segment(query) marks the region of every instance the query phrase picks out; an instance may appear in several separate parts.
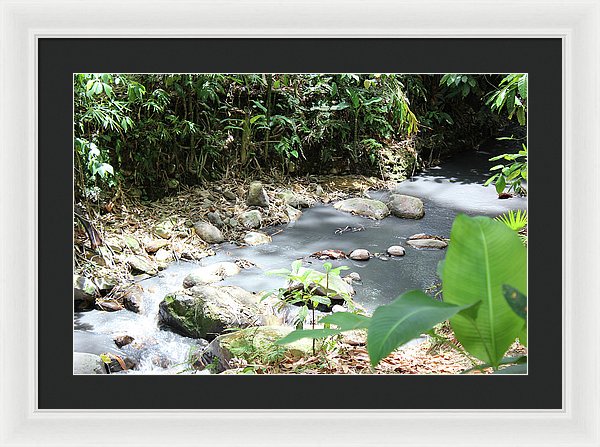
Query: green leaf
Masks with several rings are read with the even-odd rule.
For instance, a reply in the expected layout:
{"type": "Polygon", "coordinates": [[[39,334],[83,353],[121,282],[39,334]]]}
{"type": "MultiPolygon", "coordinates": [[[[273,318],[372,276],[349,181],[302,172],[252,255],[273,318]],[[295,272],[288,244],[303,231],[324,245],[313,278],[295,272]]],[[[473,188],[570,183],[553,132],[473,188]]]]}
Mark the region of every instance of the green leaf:
{"type": "Polygon", "coordinates": [[[527,297],[517,289],[507,284],[503,284],[502,288],[504,297],[511,308],[520,318],[527,319],[527,297]]]}
{"type": "Polygon", "coordinates": [[[523,107],[519,107],[517,110],[517,119],[520,125],[525,125],[526,121],[525,112],[523,107]]]}
{"type": "Polygon", "coordinates": [[[323,304],[328,306],[331,304],[331,300],[328,297],[316,295],[314,295],[311,297],[311,301],[316,304],[323,304]]]}
{"type": "Polygon", "coordinates": [[[327,324],[333,324],[337,326],[342,331],[346,331],[358,329],[364,329],[368,328],[371,319],[366,316],[352,313],[348,312],[336,312],[321,319],[318,323],[327,324]]]}
{"type": "Polygon", "coordinates": [[[249,120],[250,124],[254,124],[257,121],[262,118],[265,118],[265,115],[259,114],[254,116],[249,120]]]}
{"type": "Polygon", "coordinates": [[[459,306],[437,301],[430,297],[420,290],[413,290],[403,294],[391,303],[387,305],[380,306],[375,310],[368,328],[367,346],[372,366],[377,365],[380,361],[398,347],[419,336],[437,324],[453,316],[458,312],[472,306],[474,303],[459,306]]]}
{"type": "Polygon", "coordinates": [[[335,104],[331,106],[330,105],[330,110],[335,111],[340,111],[349,108],[350,106],[349,104],[345,102],[340,102],[342,103],[335,104]]]}
{"type": "Polygon", "coordinates": [[[528,98],[527,97],[528,84],[527,83],[527,75],[522,75],[518,82],[518,89],[520,96],[524,99],[528,98]]]}
{"type": "Polygon", "coordinates": [[[486,217],[469,217],[465,215],[458,215],[453,225],[444,267],[443,292],[445,302],[457,305],[473,304],[481,299],[481,305],[475,319],[463,314],[455,315],[450,321],[458,340],[470,354],[492,365],[497,365],[508,348],[520,333],[524,321],[516,315],[505,300],[502,289],[503,284],[509,284],[520,290],[526,290],[527,274],[526,248],[516,233],[502,223],[486,217]]]}
{"type": "Polygon", "coordinates": [[[506,186],[506,181],[504,176],[499,176],[495,184],[495,188],[498,194],[501,194],[504,190],[506,186]]]}
{"type": "Polygon", "coordinates": [[[336,335],[342,332],[341,330],[337,329],[310,329],[308,330],[297,330],[293,331],[284,337],[276,341],[275,340],[275,344],[280,345],[292,343],[301,339],[305,338],[316,339],[325,338],[332,335],[336,335]]]}

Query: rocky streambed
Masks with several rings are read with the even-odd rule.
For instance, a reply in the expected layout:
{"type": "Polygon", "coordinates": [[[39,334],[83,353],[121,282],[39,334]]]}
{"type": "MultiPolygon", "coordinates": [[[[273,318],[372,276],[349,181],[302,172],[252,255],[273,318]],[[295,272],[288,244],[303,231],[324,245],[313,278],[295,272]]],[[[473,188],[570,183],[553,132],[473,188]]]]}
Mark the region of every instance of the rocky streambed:
{"type": "MultiPolygon", "coordinates": [[[[155,274],[128,287],[118,289],[106,298],[96,298],[98,285],[82,277],[76,277],[76,304],[82,311],[75,313],[74,329],[75,373],[100,373],[159,374],[220,372],[236,366],[232,348],[239,345],[241,339],[270,341],[290,332],[298,308],[278,306],[272,299],[260,300],[264,292],[287,286],[285,279],[266,275],[269,270],[289,267],[294,260],[302,259],[304,266],[317,269],[325,262],[348,266],[346,282],[354,294],[353,299],[368,312],[410,289],[429,289],[437,284],[436,269],[445,252],[453,219],[460,212],[495,216],[509,209],[526,208],[526,199],[517,197],[499,201],[493,189],[482,187],[487,175],[489,153],[469,153],[386,190],[368,191],[360,197],[354,197],[329,204],[303,202],[293,195],[283,201],[289,220],[288,224],[262,228],[260,207],[268,206],[268,197],[260,184],[251,185],[247,199],[256,209],[249,209],[239,219],[245,228],[244,247],[225,242],[219,222],[214,216],[195,223],[195,232],[205,241],[213,244],[214,255],[191,261],[164,258],[162,267],[156,257],[167,245],[158,241],[150,266],[132,264],[131,268],[155,274]],[[239,332],[227,333],[230,328],[242,328],[239,332]]],[[[301,356],[310,350],[310,343],[301,341],[287,347],[289,355],[301,356]]],[[[148,256],[136,255],[146,261],[148,256]]]]}

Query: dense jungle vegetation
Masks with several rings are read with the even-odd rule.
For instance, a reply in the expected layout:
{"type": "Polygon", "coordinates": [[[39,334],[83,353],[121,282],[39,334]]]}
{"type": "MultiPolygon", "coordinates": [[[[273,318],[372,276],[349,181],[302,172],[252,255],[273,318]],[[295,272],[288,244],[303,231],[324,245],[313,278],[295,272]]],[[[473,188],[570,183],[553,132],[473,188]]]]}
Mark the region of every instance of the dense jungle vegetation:
{"type": "Polygon", "coordinates": [[[476,147],[510,118],[524,126],[527,91],[526,75],[488,75],[312,74],[300,75],[278,74],[140,74],[75,74],[74,79],[75,188],[77,197],[97,200],[100,193],[119,194],[126,188],[135,195],[153,198],[184,185],[192,185],[226,176],[275,171],[282,174],[358,173],[397,178],[424,164],[450,153],[476,147]]]}

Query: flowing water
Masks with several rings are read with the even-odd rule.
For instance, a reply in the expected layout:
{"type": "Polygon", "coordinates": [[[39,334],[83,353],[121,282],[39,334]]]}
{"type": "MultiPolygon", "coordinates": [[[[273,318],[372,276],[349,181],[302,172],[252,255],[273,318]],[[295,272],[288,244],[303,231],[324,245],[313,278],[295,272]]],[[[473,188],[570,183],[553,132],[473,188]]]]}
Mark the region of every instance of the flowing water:
{"type": "MultiPolygon", "coordinates": [[[[367,249],[373,254],[384,253],[390,245],[403,245],[407,255],[397,258],[375,257],[366,262],[349,260],[333,261],[334,266],[346,265],[351,269],[344,273],[358,272],[363,280],[354,286],[356,293],[354,300],[368,310],[389,302],[407,290],[430,288],[438,282],[436,274],[437,263],[445,256],[445,250],[419,250],[406,245],[406,238],[417,233],[426,233],[448,238],[453,220],[458,213],[496,216],[510,209],[527,209],[527,199],[518,197],[502,200],[498,199],[493,187],[482,186],[488,176],[490,152],[481,151],[466,153],[397,185],[395,192],[420,197],[425,204],[425,215],[421,220],[401,219],[391,216],[377,222],[335,210],[331,205],[320,205],[305,210],[298,221],[269,231],[274,234],[272,243],[253,247],[239,247],[225,243],[218,247],[216,256],[203,259],[200,263],[174,263],[157,276],[141,282],[145,292],[143,306],[139,314],[124,310],[114,312],[94,311],[75,313],[74,351],[100,354],[108,351],[133,358],[138,362],[137,368],[127,373],[148,374],[168,374],[186,372],[186,360],[191,352],[205,346],[206,342],[188,338],[157,328],[158,305],[165,295],[180,288],[184,277],[200,265],[207,265],[217,262],[245,259],[254,263],[257,267],[242,270],[239,275],[227,278],[217,285],[237,285],[254,292],[270,290],[284,286],[285,279],[264,275],[267,270],[278,268],[288,268],[294,260],[302,258],[313,268],[320,269],[321,261],[307,257],[312,253],[326,249],[338,249],[347,253],[357,248],[367,249]],[[129,334],[136,339],[133,344],[117,349],[112,339],[115,335],[129,334]],[[337,234],[336,229],[348,227],[364,228],[360,231],[337,234]]],[[[370,197],[384,201],[390,192],[372,191],[370,197]]]]}

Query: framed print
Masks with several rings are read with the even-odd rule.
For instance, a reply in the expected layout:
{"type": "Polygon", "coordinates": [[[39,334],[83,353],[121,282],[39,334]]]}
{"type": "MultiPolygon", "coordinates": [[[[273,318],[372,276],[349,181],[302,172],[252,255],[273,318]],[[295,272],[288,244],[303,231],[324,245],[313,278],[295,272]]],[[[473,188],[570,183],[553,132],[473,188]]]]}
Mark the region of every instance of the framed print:
{"type": "MultiPolygon", "coordinates": [[[[351,2],[87,2],[88,8],[73,8],[72,2],[2,2],[2,136],[4,194],[2,351],[0,445],[93,445],[106,443],[104,427],[118,427],[119,442],[133,445],[224,443],[225,445],[600,445],[598,409],[600,400],[596,367],[600,353],[595,320],[600,316],[594,293],[598,223],[596,169],[598,164],[600,6],[597,0],[577,3],[508,2],[453,3],[373,2],[368,8],[351,2]],[[139,276],[165,253],[178,259],[194,255],[183,242],[209,242],[201,247],[215,249],[207,230],[220,229],[228,239],[252,246],[255,237],[267,237],[274,241],[265,247],[282,247],[281,238],[302,234],[302,218],[295,232],[255,228],[248,222],[257,214],[269,224],[286,203],[287,222],[296,208],[274,178],[303,168],[293,160],[307,159],[311,141],[320,141],[318,160],[300,195],[327,203],[355,196],[326,195],[335,190],[317,176],[327,162],[343,173],[368,163],[383,139],[367,137],[410,131],[408,118],[419,99],[398,95],[405,108],[397,129],[365,131],[382,120],[387,97],[377,89],[393,84],[399,92],[412,82],[455,88],[458,99],[481,87],[482,105],[503,109],[527,129],[521,134],[500,135],[519,139],[525,157],[534,148],[531,163],[514,167],[520,159],[487,152],[479,140],[467,145],[504,164],[490,173],[495,203],[516,204],[527,185],[527,261],[512,253],[516,273],[527,263],[527,283],[507,289],[504,305],[527,293],[527,306],[517,307],[510,319],[521,343],[513,353],[520,359],[527,353],[526,374],[456,374],[465,368],[424,373],[388,359],[383,371],[380,362],[398,345],[375,352],[376,337],[349,344],[366,362],[348,374],[348,364],[323,365],[269,363],[264,358],[238,355],[256,346],[239,345],[224,365],[223,355],[207,356],[207,347],[244,323],[202,332],[195,326],[174,327],[172,302],[219,287],[197,283],[196,271],[173,272],[168,267],[155,283],[137,277],[145,291],[156,288],[151,315],[119,308],[136,305],[135,298],[99,292],[86,311],[73,313],[70,269],[84,281],[94,261],[87,254],[104,244],[110,254],[95,251],[139,276]],[[213,83],[222,111],[216,107],[194,108],[177,92],[186,85],[213,83]],[[284,163],[252,185],[239,177],[228,183],[230,169],[261,170],[261,154],[277,153],[284,163]],[[115,195],[93,202],[114,172],[147,209],[147,214],[115,195]],[[236,157],[216,176],[219,167],[208,150],[226,151],[229,143],[236,157]],[[208,195],[190,179],[214,172],[208,195]],[[314,102],[293,106],[298,90],[313,92],[314,102]],[[328,125],[341,147],[310,130],[328,125]],[[77,204],[98,203],[99,221],[77,204]],[[171,191],[161,203],[153,194],[159,187],[171,191]],[[306,131],[296,129],[301,117],[293,114],[302,107],[306,131]],[[209,123],[210,132],[194,133],[194,126],[209,123]],[[106,158],[103,143],[120,155],[106,158]],[[153,228],[145,234],[136,225],[145,222],[153,228]],[[132,220],[118,220],[126,212],[139,216],[132,220]],[[138,133],[121,138],[134,123],[138,133]],[[306,434],[294,436],[300,425],[309,427],[306,434]],[[168,328],[157,333],[156,317],[168,328]],[[95,368],[114,374],[89,374],[95,368]]],[[[302,255],[287,241],[287,264],[301,257],[305,261],[284,274],[306,273],[326,282],[324,296],[308,292],[289,298],[292,288],[278,290],[296,309],[306,308],[304,329],[336,331],[342,318],[369,318],[367,338],[373,336],[374,309],[390,302],[374,302],[372,308],[357,298],[373,284],[365,265],[400,265],[414,254],[432,257],[430,265],[413,267],[435,276],[433,253],[416,246],[425,242],[447,244],[453,214],[447,221],[447,234],[426,219],[439,196],[424,196],[426,216],[413,239],[389,234],[398,244],[380,249],[373,237],[384,233],[386,219],[365,224],[360,215],[328,214],[333,207],[304,209],[304,220],[313,219],[328,234],[306,233],[302,255]],[[348,313],[350,299],[339,300],[345,317],[338,316],[333,325],[318,326],[315,311],[333,309],[330,279],[344,275],[340,265],[362,272],[364,282],[354,284],[358,304],[368,312],[348,313]],[[354,249],[370,248],[369,261],[324,258],[363,255],[354,249]],[[402,244],[402,260],[385,248],[402,244]]],[[[484,187],[458,171],[443,173],[444,163],[396,193],[419,197],[418,187],[438,195],[442,183],[445,200],[467,207],[471,184],[484,187]]],[[[451,315],[417,330],[419,334],[447,319],[464,349],[478,358],[481,370],[503,372],[504,348],[500,356],[478,353],[451,315]]],[[[231,268],[247,281],[256,280],[251,270],[273,254],[262,252],[263,257],[238,256],[234,245],[222,260],[218,249],[219,273],[231,268]]],[[[464,318],[477,318],[480,303],[451,302],[452,291],[443,284],[446,312],[454,305],[464,318]]],[[[420,113],[422,126],[448,125],[457,117],[420,113]]],[[[514,224],[523,214],[506,208],[506,222],[514,224]]],[[[524,247],[516,233],[493,221],[515,239],[517,252],[524,247]]],[[[211,268],[212,263],[200,256],[193,268],[211,268]]],[[[218,298],[236,307],[241,299],[232,296],[218,298]]],[[[362,189],[372,202],[378,186],[362,189]]],[[[430,166],[443,155],[428,152],[430,166]]],[[[266,354],[279,358],[280,347],[266,354]]],[[[409,283],[410,273],[395,279],[409,283]]],[[[269,265],[269,269],[289,268],[289,265],[269,265]]]]}

